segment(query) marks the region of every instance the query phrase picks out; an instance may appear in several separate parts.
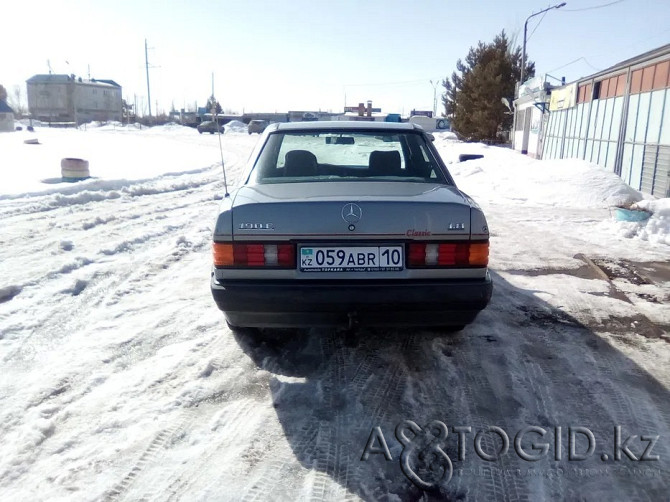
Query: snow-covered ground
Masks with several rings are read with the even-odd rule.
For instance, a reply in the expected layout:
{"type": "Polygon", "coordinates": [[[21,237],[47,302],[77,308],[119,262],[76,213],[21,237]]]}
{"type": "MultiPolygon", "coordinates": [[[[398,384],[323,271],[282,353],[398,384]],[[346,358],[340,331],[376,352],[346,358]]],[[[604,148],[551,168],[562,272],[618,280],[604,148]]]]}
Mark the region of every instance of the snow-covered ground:
{"type": "MultiPolygon", "coordinates": [[[[461,143],[437,132],[435,142],[458,184],[481,204],[490,222],[494,295],[490,306],[463,332],[451,335],[425,330],[361,330],[352,342],[333,330],[286,331],[281,338],[259,339],[229,332],[209,293],[210,239],[218,203],[224,192],[219,139],[229,179],[234,184],[258,138],[235,126],[220,137],[177,126],[142,129],[112,125],[75,130],[37,128],[35,133],[0,133],[0,462],[0,500],[419,500],[423,493],[404,476],[399,465],[402,448],[393,431],[405,419],[423,425],[439,419],[451,428],[444,448],[453,462],[453,478],[431,497],[472,500],[658,500],[666,498],[670,484],[670,202],[643,196],[603,169],[578,160],[535,161],[505,149],[461,143]],[[475,455],[474,435],[490,426],[502,427],[511,439],[510,452],[491,463],[475,455]],[[514,454],[514,434],[528,425],[549,430],[546,439],[530,434],[528,440],[550,444],[550,454],[530,463],[514,454]],[[568,459],[568,427],[588,427],[597,441],[594,454],[582,461],[568,459]],[[89,159],[92,178],[78,183],[60,183],[60,158],[77,157],[89,159]],[[640,458],[648,437],[661,436],[649,453],[660,460],[615,459],[615,427],[619,425],[631,451],[640,458]],[[394,461],[379,454],[360,459],[372,430],[379,425],[394,461]],[[642,223],[615,221],[614,206],[634,204],[654,213],[642,223]],[[460,459],[453,425],[471,427],[465,438],[465,458],[460,459]],[[556,427],[560,427],[562,458],[554,460],[556,427]],[[456,164],[459,153],[484,154],[483,158],[456,164]],[[38,145],[23,143],[36,136],[38,145]]],[[[491,433],[483,435],[486,452],[501,447],[491,433]]],[[[587,450],[586,442],[577,442],[579,453],[587,450]]]]}

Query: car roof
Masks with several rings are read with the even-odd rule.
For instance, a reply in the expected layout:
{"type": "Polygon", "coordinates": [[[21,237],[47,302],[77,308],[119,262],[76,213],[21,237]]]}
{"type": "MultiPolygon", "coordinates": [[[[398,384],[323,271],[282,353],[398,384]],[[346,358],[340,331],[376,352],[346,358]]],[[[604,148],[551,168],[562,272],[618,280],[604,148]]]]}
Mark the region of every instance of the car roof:
{"type": "Polygon", "coordinates": [[[388,131],[418,131],[425,132],[422,128],[412,123],[377,122],[371,121],[310,121],[306,122],[294,122],[273,124],[270,126],[272,131],[323,131],[342,130],[346,131],[361,130],[388,131]]]}

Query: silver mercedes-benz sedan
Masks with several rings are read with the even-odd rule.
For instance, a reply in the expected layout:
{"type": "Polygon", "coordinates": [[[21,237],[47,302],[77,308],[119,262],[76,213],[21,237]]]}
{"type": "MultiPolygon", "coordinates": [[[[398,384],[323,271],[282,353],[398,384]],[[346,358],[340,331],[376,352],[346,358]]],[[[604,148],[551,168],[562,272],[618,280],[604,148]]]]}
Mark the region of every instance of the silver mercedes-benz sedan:
{"type": "Polygon", "coordinates": [[[492,281],[488,271],[489,231],[483,211],[469,196],[459,190],[426,132],[412,123],[349,122],[276,123],[267,128],[251,156],[241,186],[223,200],[213,235],[213,265],[211,287],[214,298],[232,328],[238,327],[387,326],[449,326],[456,329],[470,323],[489,301],[492,293],[492,281]]]}

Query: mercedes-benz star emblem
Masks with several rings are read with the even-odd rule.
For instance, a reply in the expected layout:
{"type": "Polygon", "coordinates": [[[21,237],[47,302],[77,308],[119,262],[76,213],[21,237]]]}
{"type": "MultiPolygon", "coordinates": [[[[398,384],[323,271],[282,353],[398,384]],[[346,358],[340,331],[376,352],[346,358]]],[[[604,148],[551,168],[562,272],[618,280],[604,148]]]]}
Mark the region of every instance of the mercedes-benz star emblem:
{"type": "Polygon", "coordinates": [[[343,207],[342,212],[342,217],[344,221],[350,224],[356,223],[361,220],[362,216],[362,209],[357,204],[353,203],[348,203],[343,207]]]}

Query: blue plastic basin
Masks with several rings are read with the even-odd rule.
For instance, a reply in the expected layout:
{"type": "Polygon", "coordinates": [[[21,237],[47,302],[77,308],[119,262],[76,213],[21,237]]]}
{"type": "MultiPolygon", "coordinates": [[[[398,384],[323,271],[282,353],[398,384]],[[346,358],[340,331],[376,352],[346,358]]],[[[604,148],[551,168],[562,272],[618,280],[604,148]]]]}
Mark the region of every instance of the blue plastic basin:
{"type": "Polygon", "coordinates": [[[616,220],[619,221],[638,222],[647,220],[651,215],[651,213],[645,211],[637,210],[631,210],[620,208],[616,208],[616,220]]]}

